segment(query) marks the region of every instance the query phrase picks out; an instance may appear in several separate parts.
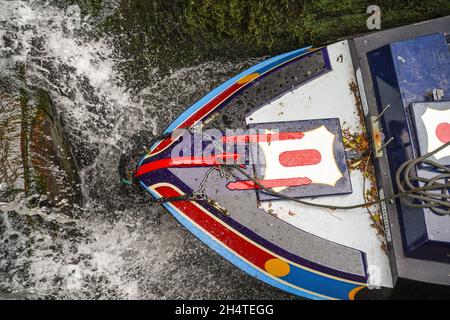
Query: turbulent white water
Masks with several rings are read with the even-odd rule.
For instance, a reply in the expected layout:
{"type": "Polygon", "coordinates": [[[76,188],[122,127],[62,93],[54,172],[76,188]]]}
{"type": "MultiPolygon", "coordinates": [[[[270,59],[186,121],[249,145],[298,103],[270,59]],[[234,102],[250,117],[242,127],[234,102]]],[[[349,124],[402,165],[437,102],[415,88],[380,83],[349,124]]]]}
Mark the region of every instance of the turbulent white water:
{"type": "MultiPolygon", "coordinates": [[[[159,208],[144,204],[135,204],[121,192],[117,167],[122,151],[126,149],[130,137],[143,130],[156,135],[187,105],[249,63],[206,62],[194,67],[177,70],[168,75],[159,75],[157,66],[148,66],[153,71],[152,86],[145,88],[129,88],[116,68],[119,56],[112,45],[112,39],[98,33],[91,17],[83,17],[78,6],[74,5],[62,10],[40,1],[14,1],[0,0],[0,76],[19,82],[15,71],[18,64],[25,66],[25,82],[48,91],[64,121],[66,134],[79,165],[84,202],[83,208],[74,208],[74,217],[27,206],[28,199],[20,193],[13,202],[0,203],[0,297],[7,298],[199,298],[271,298],[284,295],[245,275],[207,248],[180,226],[170,215],[159,208]]],[[[114,11],[116,0],[105,3],[98,20],[114,11]]]]}

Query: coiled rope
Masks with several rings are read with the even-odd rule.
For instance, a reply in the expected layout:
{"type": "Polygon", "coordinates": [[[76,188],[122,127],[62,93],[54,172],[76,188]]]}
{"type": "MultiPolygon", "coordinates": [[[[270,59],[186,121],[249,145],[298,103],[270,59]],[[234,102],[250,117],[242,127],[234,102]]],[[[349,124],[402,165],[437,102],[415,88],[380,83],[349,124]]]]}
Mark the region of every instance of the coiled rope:
{"type": "Polygon", "coordinates": [[[396,184],[400,194],[402,194],[401,201],[407,206],[415,208],[428,208],[435,213],[441,215],[450,215],[450,195],[448,194],[450,185],[447,181],[450,177],[450,168],[428,158],[442,150],[448,146],[450,142],[446,143],[433,151],[422,156],[405,162],[399,167],[396,173],[396,184]],[[431,178],[420,177],[416,173],[417,167],[421,164],[425,164],[431,167],[437,174],[431,178]],[[417,188],[417,184],[423,184],[423,187],[417,188]]]}

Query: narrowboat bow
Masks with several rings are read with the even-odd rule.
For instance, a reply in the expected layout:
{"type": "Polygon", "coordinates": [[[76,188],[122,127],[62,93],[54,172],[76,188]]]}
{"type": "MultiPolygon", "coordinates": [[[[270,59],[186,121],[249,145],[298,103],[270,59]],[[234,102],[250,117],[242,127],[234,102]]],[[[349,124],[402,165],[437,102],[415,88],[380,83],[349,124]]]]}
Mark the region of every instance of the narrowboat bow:
{"type": "Polygon", "coordinates": [[[450,55],[449,50],[450,16],[419,24],[357,36],[320,48],[307,47],[268,59],[234,77],[213,90],[186,110],[168,126],[163,135],[140,161],[134,173],[135,179],[183,225],[213,250],[247,273],[273,286],[293,294],[313,299],[351,299],[367,297],[378,292],[389,292],[403,281],[450,286],[450,216],[447,212],[446,166],[450,164],[450,149],[445,146],[450,140],[450,55]],[[412,170],[412,187],[405,189],[406,171],[402,172],[400,184],[396,184],[396,174],[403,165],[417,159],[412,170]],[[433,200],[416,197],[418,189],[436,194],[433,200]]]}

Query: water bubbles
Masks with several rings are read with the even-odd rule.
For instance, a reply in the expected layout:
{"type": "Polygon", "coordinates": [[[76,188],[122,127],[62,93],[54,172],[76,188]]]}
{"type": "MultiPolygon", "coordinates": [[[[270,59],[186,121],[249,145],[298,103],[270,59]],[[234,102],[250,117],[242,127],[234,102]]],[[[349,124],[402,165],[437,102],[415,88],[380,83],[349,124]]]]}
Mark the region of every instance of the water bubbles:
{"type": "Polygon", "coordinates": [[[67,18],[65,20],[65,26],[68,30],[68,31],[72,33],[75,31],[80,29],[82,20],[81,15],[81,11],[78,5],[70,5],[66,10],[66,14],[67,18]]]}
{"type": "MultiPolygon", "coordinates": [[[[0,76],[43,89],[48,93],[62,122],[73,154],[78,164],[84,206],[72,206],[70,215],[48,205],[42,199],[26,198],[23,193],[16,194],[15,201],[0,203],[0,272],[7,272],[7,277],[0,277],[0,290],[10,297],[45,298],[51,297],[64,298],[217,298],[235,296],[264,297],[267,288],[251,279],[208,249],[178,224],[174,218],[160,208],[134,202],[122,193],[117,168],[121,154],[129,147],[131,137],[142,130],[156,136],[184,109],[223,81],[250,65],[253,61],[237,62],[208,62],[176,70],[169,75],[161,75],[157,65],[148,65],[152,78],[147,88],[135,88],[122,81],[125,70],[117,71],[117,55],[111,36],[101,35],[92,23],[92,18],[82,15],[79,7],[74,5],[62,10],[43,1],[0,1],[0,76]],[[25,74],[19,77],[16,73],[17,66],[22,66],[25,74]],[[249,289],[244,283],[255,285],[249,289]]],[[[97,19],[101,19],[114,11],[118,4],[114,1],[105,1],[97,19]]],[[[28,107],[37,105],[33,100],[28,107]]],[[[60,205],[67,204],[63,198],[60,205]]]]}

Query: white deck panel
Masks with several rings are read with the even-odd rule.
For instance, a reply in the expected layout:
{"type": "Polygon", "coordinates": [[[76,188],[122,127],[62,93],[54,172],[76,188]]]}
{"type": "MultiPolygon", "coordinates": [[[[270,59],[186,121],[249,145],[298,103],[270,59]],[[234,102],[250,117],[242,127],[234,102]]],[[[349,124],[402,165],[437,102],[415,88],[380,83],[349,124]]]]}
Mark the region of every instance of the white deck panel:
{"type": "MultiPolygon", "coordinates": [[[[342,128],[347,128],[353,133],[362,132],[357,110],[357,103],[353,93],[350,89],[350,83],[356,83],[356,81],[347,40],[328,46],[328,51],[332,67],[332,71],[283,95],[270,103],[263,106],[246,118],[247,123],[257,123],[332,118],[339,118],[342,128]]],[[[366,253],[371,284],[392,287],[392,279],[388,257],[381,247],[383,239],[371,225],[373,223],[366,209],[362,208],[342,211],[311,207],[288,201],[278,200],[271,203],[267,202],[262,203],[262,208],[269,209],[281,219],[303,230],[326,239],[360,250],[366,253]]],[[[355,170],[350,172],[353,193],[348,195],[328,196],[319,197],[314,199],[305,198],[304,200],[320,203],[338,205],[351,205],[364,202],[363,193],[363,177],[360,171],[355,170]]],[[[371,182],[366,180],[366,189],[370,188],[371,182]]],[[[369,209],[375,212],[377,208],[373,207],[369,209]]]]}

